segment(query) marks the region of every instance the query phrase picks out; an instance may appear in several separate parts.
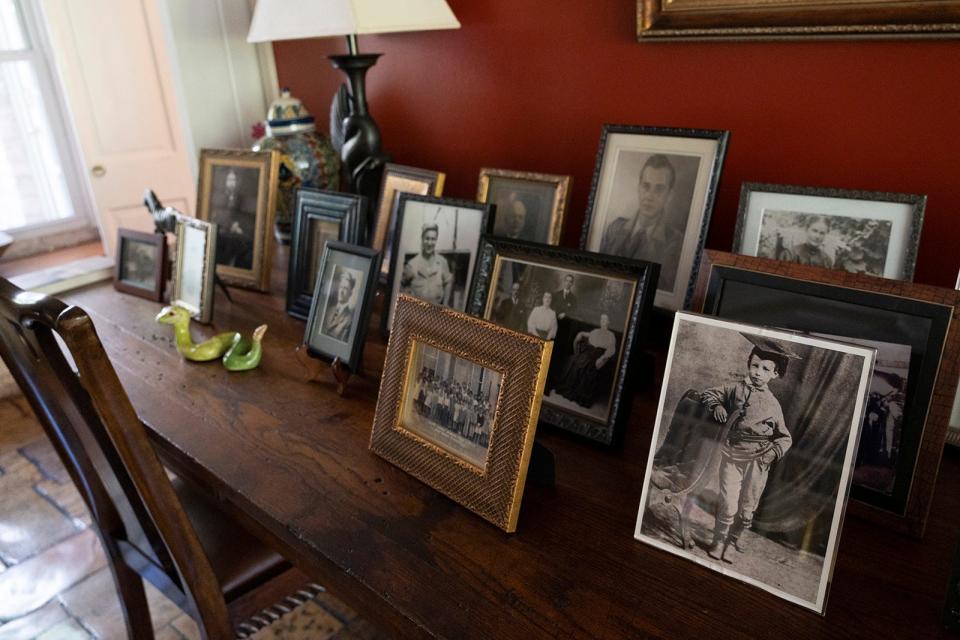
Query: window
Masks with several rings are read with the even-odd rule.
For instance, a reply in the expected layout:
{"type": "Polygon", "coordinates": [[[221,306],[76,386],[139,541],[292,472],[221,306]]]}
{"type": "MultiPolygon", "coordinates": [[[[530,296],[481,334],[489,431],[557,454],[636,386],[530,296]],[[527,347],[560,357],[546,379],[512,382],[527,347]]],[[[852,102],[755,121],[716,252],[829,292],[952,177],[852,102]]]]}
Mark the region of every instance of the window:
{"type": "Polygon", "coordinates": [[[0,203],[0,229],[16,237],[53,233],[91,224],[88,216],[78,211],[85,202],[68,136],[66,123],[54,80],[51,62],[43,43],[36,3],[19,0],[0,0],[0,203]]]}

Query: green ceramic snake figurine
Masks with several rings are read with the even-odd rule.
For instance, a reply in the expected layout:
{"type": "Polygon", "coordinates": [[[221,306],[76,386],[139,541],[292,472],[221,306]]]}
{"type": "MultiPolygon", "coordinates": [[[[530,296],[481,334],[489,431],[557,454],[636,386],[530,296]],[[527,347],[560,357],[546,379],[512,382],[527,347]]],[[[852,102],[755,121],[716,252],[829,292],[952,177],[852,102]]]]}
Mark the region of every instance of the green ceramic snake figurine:
{"type": "Polygon", "coordinates": [[[239,332],[227,332],[219,334],[199,344],[194,343],[189,330],[190,312],[179,306],[167,306],[156,317],[156,322],[174,325],[176,347],[179,353],[187,360],[198,362],[211,361],[222,357],[223,366],[231,371],[242,371],[255,368],[259,363],[262,356],[261,341],[268,326],[262,325],[253,331],[252,340],[244,339],[239,332]]]}

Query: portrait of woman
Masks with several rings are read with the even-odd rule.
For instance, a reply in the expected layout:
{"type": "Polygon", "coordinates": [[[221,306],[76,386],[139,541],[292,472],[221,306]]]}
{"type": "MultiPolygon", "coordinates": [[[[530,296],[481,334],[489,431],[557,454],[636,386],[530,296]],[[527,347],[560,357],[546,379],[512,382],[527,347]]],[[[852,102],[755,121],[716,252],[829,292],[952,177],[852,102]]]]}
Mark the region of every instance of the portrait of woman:
{"type": "Polygon", "coordinates": [[[527,321],[527,329],[529,333],[536,335],[548,340],[553,340],[556,336],[558,328],[558,323],[556,311],[551,308],[552,300],[552,294],[549,292],[543,292],[542,305],[535,307],[531,312],[527,321]]]}
{"type": "Polygon", "coordinates": [[[830,230],[829,221],[823,216],[811,216],[806,220],[804,241],[789,248],[782,246],[782,239],[778,244],[776,257],[781,260],[803,264],[828,268],[833,268],[833,260],[824,250],[824,242],[830,230]]]}
{"type": "Polygon", "coordinates": [[[605,379],[607,375],[607,365],[617,353],[617,342],[615,334],[609,328],[609,315],[603,312],[600,317],[600,327],[589,331],[580,331],[573,340],[573,354],[568,360],[565,368],[557,381],[555,389],[557,393],[574,402],[588,408],[592,406],[597,399],[608,392],[609,383],[605,379]]]}

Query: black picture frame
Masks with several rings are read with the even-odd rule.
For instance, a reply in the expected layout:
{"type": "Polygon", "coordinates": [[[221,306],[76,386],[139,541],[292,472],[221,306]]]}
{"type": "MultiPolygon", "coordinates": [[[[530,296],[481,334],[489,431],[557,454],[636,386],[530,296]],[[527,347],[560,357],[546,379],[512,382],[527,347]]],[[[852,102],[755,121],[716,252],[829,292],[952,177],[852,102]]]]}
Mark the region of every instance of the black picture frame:
{"type": "Polygon", "coordinates": [[[338,242],[327,242],[321,258],[304,336],[304,342],[312,356],[331,361],[339,357],[352,372],[359,372],[379,276],[381,252],[354,244],[338,242]],[[356,296],[357,302],[353,316],[354,329],[350,335],[346,348],[342,350],[330,348],[330,339],[320,333],[327,301],[323,294],[323,290],[325,282],[323,276],[330,261],[334,259],[334,253],[350,254],[365,262],[365,273],[362,284],[363,288],[356,296]]]}
{"type": "Polygon", "coordinates": [[[338,223],[339,227],[337,241],[353,244],[359,243],[367,199],[363,196],[309,188],[302,188],[297,191],[293,220],[286,300],[286,312],[299,320],[307,320],[311,308],[315,283],[310,278],[311,270],[310,259],[312,255],[318,257],[317,270],[319,274],[319,258],[323,253],[323,247],[311,247],[310,227],[313,221],[338,223]]]}
{"type": "MultiPolygon", "coordinates": [[[[861,201],[891,205],[902,205],[912,207],[908,217],[898,221],[896,232],[905,236],[903,240],[904,250],[899,252],[903,265],[901,269],[887,270],[882,277],[913,281],[927,199],[927,195],[807,186],[746,182],[742,184],[734,233],[733,252],[748,255],[758,255],[745,249],[747,230],[751,216],[750,205],[753,194],[765,194],[823,199],[824,206],[830,208],[813,214],[839,218],[850,217],[838,210],[843,201],[861,201]]],[[[884,259],[889,259],[892,249],[889,245],[884,259]]]]}
{"type": "MultiPolygon", "coordinates": [[[[605,165],[606,152],[612,136],[622,135],[694,141],[708,141],[714,143],[713,160],[709,168],[704,171],[698,166],[677,264],[675,280],[672,289],[659,289],[656,296],[655,307],[674,311],[688,308],[697,279],[700,259],[704,248],[730,136],[730,131],[721,130],[613,124],[605,124],[602,128],[586,211],[581,230],[580,249],[600,252],[603,232],[593,234],[593,225],[598,222],[601,191],[608,170],[605,165]],[[698,189],[702,190],[702,207],[693,208],[698,189]]],[[[633,151],[670,155],[695,155],[694,151],[687,152],[681,148],[685,142],[676,148],[668,148],[663,144],[637,149],[633,151]]],[[[661,266],[661,286],[665,285],[663,264],[661,266]]],[[[609,222],[604,211],[602,222],[609,222]]],[[[616,172],[615,166],[608,171],[616,172]]],[[[676,178],[675,168],[672,175],[676,178]]]]}
{"type": "Polygon", "coordinates": [[[118,229],[114,277],[114,288],[119,291],[159,302],[163,300],[168,258],[166,238],[165,234],[159,233],[149,233],[123,228],[118,229]],[[153,263],[150,269],[150,287],[130,281],[125,266],[125,250],[129,243],[135,243],[152,247],[153,253],[153,263]]]}
{"type": "Polygon", "coordinates": [[[479,255],[482,238],[493,228],[496,206],[491,203],[480,203],[469,200],[423,196],[407,193],[401,193],[398,199],[396,225],[391,250],[391,263],[389,267],[387,285],[381,313],[381,330],[384,336],[389,336],[393,310],[397,296],[394,290],[397,286],[397,279],[401,276],[397,272],[397,261],[402,259],[401,248],[405,220],[408,220],[407,208],[410,203],[420,203],[458,209],[468,209],[477,211],[481,215],[479,232],[477,235],[476,244],[472,246],[474,266],[467,270],[464,305],[465,309],[454,309],[460,311],[466,311],[470,303],[470,294],[476,271],[476,266],[479,262],[479,255]]]}
{"type": "Polygon", "coordinates": [[[707,251],[697,297],[703,313],[727,319],[742,320],[748,317],[750,322],[783,329],[905,345],[911,350],[893,486],[889,494],[858,484],[852,485],[851,498],[870,507],[869,516],[885,525],[920,537],[923,532],[946,432],[951,400],[956,390],[957,364],[947,354],[954,353],[960,338],[956,322],[958,295],[953,291],[841,271],[791,264],[785,265],[777,260],[707,251]]]}
{"type": "Polygon", "coordinates": [[[630,400],[635,386],[628,381],[639,360],[636,356],[645,335],[645,329],[652,311],[659,268],[657,263],[618,257],[572,249],[489,236],[485,236],[481,243],[481,249],[469,301],[469,313],[482,318],[492,317],[496,283],[492,281],[498,272],[500,259],[522,260],[528,264],[599,277],[617,278],[631,282],[633,286],[633,296],[627,306],[626,327],[621,336],[621,348],[612,383],[612,389],[606,420],[601,421],[545,401],[541,405],[540,418],[542,422],[605,445],[619,444],[631,404],[630,400]]]}

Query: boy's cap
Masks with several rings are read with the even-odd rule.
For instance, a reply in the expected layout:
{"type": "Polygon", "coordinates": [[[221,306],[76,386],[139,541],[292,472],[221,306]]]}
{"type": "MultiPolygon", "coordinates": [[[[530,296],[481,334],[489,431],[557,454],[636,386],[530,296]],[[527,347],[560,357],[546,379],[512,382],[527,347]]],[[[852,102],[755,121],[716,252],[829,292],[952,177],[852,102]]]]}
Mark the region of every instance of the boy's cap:
{"type": "Polygon", "coordinates": [[[793,359],[802,359],[802,357],[794,353],[782,343],[778,341],[753,334],[740,332],[742,336],[755,346],[759,350],[768,353],[778,355],[782,357],[793,359]]]}

